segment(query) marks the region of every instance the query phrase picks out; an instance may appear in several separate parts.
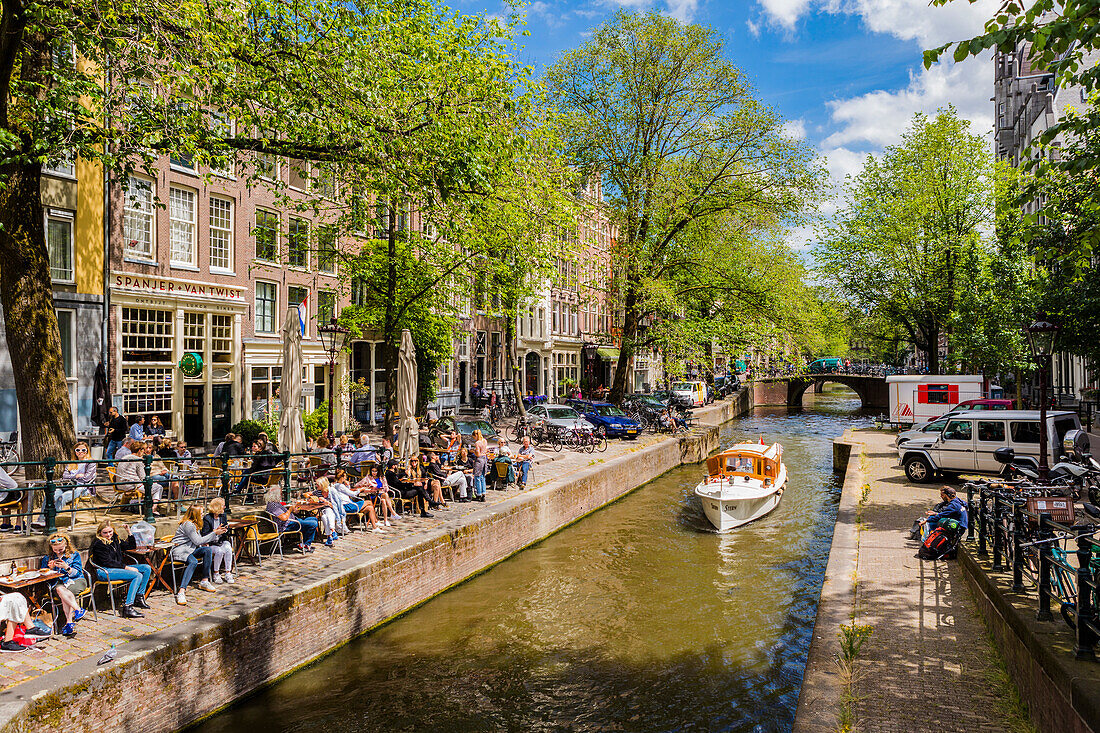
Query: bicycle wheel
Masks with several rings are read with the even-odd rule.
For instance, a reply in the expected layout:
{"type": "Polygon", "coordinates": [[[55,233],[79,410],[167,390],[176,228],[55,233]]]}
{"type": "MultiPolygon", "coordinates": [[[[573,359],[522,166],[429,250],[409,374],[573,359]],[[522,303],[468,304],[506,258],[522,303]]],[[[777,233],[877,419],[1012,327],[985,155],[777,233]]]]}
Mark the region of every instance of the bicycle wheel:
{"type": "Polygon", "coordinates": [[[551,448],[556,452],[560,452],[563,448],[563,444],[561,438],[555,434],[548,435],[548,442],[551,448]]]}
{"type": "Polygon", "coordinates": [[[583,436],[580,442],[584,451],[590,454],[594,452],[595,448],[595,437],[589,433],[583,436]]]}
{"type": "Polygon", "coordinates": [[[595,450],[599,452],[605,452],[608,446],[608,442],[605,434],[601,433],[596,436],[595,441],[595,450]]]}
{"type": "Polygon", "coordinates": [[[525,424],[518,422],[509,429],[509,437],[512,442],[520,442],[526,433],[527,433],[525,424]]]}

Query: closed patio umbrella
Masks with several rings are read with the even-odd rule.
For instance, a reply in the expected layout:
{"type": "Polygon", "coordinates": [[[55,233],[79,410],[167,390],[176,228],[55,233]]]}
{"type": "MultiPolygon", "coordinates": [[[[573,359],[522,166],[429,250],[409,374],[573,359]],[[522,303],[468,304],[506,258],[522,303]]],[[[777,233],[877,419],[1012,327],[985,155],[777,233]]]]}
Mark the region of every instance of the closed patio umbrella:
{"type": "Polygon", "coordinates": [[[397,392],[397,406],[400,416],[397,451],[404,458],[417,455],[419,451],[419,428],[414,416],[417,390],[417,371],[415,349],[410,331],[406,328],[402,333],[400,348],[398,357],[397,392]]]}
{"type": "Polygon", "coordinates": [[[305,451],[305,438],[301,410],[303,361],[299,315],[297,308],[289,308],[281,333],[283,339],[281,380],[279,390],[281,408],[278,438],[281,449],[293,453],[300,453],[305,451]]]}

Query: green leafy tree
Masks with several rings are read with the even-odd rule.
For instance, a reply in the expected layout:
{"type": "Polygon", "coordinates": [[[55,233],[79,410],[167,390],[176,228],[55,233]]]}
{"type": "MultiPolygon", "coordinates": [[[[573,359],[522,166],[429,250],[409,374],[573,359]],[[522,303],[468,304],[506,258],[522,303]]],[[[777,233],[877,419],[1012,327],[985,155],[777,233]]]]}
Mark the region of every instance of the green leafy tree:
{"type": "Polygon", "coordinates": [[[861,173],[849,179],[843,207],[822,230],[814,253],[823,276],[860,312],[873,313],[885,323],[902,328],[912,343],[927,355],[930,373],[940,374],[939,345],[941,335],[948,333],[959,312],[961,290],[969,287],[963,269],[981,246],[981,228],[993,224],[992,167],[985,140],[969,132],[969,124],[948,107],[931,119],[917,113],[899,145],[888,147],[880,157],[869,156],[861,173]]]}
{"type": "Polygon", "coordinates": [[[648,315],[679,297],[705,292],[709,287],[691,284],[692,273],[704,276],[719,263],[719,257],[692,249],[688,242],[698,242],[702,232],[691,232],[693,226],[726,216],[727,225],[746,232],[768,229],[796,217],[819,179],[804,145],[783,135],[780,116],[754,98],[742,72],[729,61],[719,32],[696,25],[686,25],[657,13],[631,15],[620,11],[583,45],[567,54],[547,72],[546,85],[553,107],[547,114],[560,136],[565,157],[583,173],[601,176],[620,235],[613,252],[618,302],[622,314],[621,345],[611,398],[622,399],[631,357],[648,337],[641,336],[648,315]]]}

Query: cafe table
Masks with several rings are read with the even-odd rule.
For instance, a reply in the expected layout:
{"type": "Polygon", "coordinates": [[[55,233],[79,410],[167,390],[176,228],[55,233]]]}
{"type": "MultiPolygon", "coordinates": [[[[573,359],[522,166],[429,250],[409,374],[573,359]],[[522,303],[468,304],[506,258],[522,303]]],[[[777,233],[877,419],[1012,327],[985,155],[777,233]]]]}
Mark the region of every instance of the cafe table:
{"type": "Polygon", "coordinates": [[[13,576],[6,576],[0,577],[0,588],[4,593],[21,592],[27,599],[32,613],[45,613],[45,603],[49,598],[49,583],[63,576],[59,571],[44,569],[42,570],[25,570],[17,573],[13,576]]]}
{"type": "Polygon", "coordinates": [[[174,594],[174,590],[163,577],[164,566],[169,562],[171,546],[170,542],[157,541],[152,545],[139,546],[125,551],[153,569],[152,576],[144,594],[145,599],[159,585],[169,592],[174,594]],[[158,555],[160,558],[158,565],[157,561],[158,555]]]}
{"type": "Polygon", "coordinates": [[[234,560],[234,566],[238,566],[243,553],[246,554],[249,561],[257,565],[261,564],[258,549],[250,548],[246,551],[245,547],[251,544],[248,536],[250,529],[258,526],[258,520],[254,518],[229,519],[226,524],[229,531],[233,532],[236,545],[234,560]]]}

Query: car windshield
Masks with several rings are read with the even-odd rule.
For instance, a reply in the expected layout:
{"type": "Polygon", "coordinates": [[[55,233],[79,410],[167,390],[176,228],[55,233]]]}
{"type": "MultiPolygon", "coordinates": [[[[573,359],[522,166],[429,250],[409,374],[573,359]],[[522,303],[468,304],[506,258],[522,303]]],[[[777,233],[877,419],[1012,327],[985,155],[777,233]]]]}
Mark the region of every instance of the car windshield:
{"type": "Polygon", "coordinates": [[[547,410],[547,414],[550,419],[578,419],[579,415],[573,410],[569,408],[554,408],[547,410]]]}
{"type": "Polygon", "coordinates": [[[608,405],[609,406],[599,406],[593,409],[596,413],[602,416],[625,416],[625,413],[617,407],[608,405]]]}
{"type": "Polygon", "coordinates": [[[691,383],[685,382],[677,382],[672,385],[672,391],[691,391],[692,387],[691,383]]]}
{"type": "Polygon", "coordinates": [[[460,434],[468,436],[472,434],[474,430],[480,430],[485,437],[489,437],[495,435],[495,431],[489,423],[482,421],[457,422],[457,429],[460,434]]]}
{"type": "Polygon", "coordinates": [[[939,432],[943,429],[946,424],[947,420],[945,419],[942,419],[931,422],[925,428],[923,428],[923,432],[939,432]]]}

